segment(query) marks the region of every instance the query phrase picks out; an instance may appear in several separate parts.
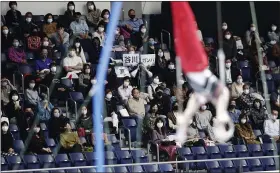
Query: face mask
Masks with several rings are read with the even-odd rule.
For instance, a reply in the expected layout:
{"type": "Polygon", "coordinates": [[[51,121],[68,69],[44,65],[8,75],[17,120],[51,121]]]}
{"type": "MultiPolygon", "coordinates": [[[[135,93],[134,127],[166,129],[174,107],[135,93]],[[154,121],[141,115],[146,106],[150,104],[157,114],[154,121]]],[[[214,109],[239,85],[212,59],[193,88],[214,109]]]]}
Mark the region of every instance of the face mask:
{"type": "Polygon", "coordinates": [[[159,79],[155,78],[153,81],[153,83],[158,84],[159,83],[159,79]]]}
{"type": "Polygon", "coordinates": [[[26,22],[30,23],[32,19],[33,18],[27,17],[26,20],[26,22]]]}
{"type": "Polygon", "coordinates": [[[241,123],[244,124],[245,124],[247,120],[245,119],[241,119],[241,123]]]}
{"type": "Polygon", "coordinates": [[[231,37],[231,35],[225,35],[226,40],[227,39],[230,39],[231,37]]]}
{"type": "Polygon", "coordinates": [[[202,105],[204,106],[201,106],[201,110],[204,110],[202,111],[206,110],[207,106],[206,105],[202,105]]]}
{"type": "Polygon", "coordinates": [[[116,30],[115,33],[117,36],[119,34],[119,30],[116,30]]]}
{"type": "Polygon", "coordinates": [[[125,81],[123,85],[126,87],[129,86],[129,82],[125,81]]]}
{"type": "Polygon", "coordinates": [[[167,67],[170,69],[175,69],[175,66],[172,64],[167,67]]]}
{"type": "Polygon", "coordinates": [[[107,15],[104,15],[105,20],[106,19],[110,18],[109,17],[108,13],[107,15]]]}
{"type": "Polygon", "coordinates": [[[90,73],[90,69],[85,69],[85,73],[89,74],[90,73]]]}
{"type": "Polygon", "coordinates": [[[59,112],[55,112],[54,115],[54,117],[58,118],[60,115],[60,113],[59,112]]]}
{"type": "Polygon", "coordinates": [[[249,89],[245,89],[244,92],[244,94],[249,94],[249,89]]]}
{"type": "Polygon", "coordinates": [[[85,115],[87,114],[87,110],[82,110],[82,114],[85,115]]]}
{"type": "Polygon", "coordinates": [[[272,31],[274,31],[278,28],[275,26],[273,26],[271,27],[272,31]]]}
{"type": "Polygon", "coordinates": [[[226,68],[230,68],[231,67],[231,63],[226,63],[225,66],[226,68]]]}
{"type": "Polygon", "coordinates": [[[40,128],[38,127],[36,128],[34,128],[34,132],[37,133],[41,132],[40,131],[40,128]]]}
{"type": "Polygon", "coordinates": [[[2,31],[4,35],[7,35],[9,31],[9,30],[6,29],[2,31]]]}
{"type": "Polygon", "coordinates": [[[135,51],[130,51],[129,54],[135,54],[135,51]]]}
{"type": "Polygon", "coordinates": [[[12,96],[12,100],[15,101],[19,100],[18,99],[18,97],[19,96],[16,95],[12,96]]]}
{"type": "Polygon", "coordinates": [[[243,82],[243,79],[237,79],[237,83],[240,84],[243,82]]]}
{"type": "Polygon", "coordinates": [[[74,6],[69,6],[69,10],[74,10],[74,6]]]}
{"type": "Polygon", "coordinates": [[[94,6],[93,5],[89,5],[88,8],[89,10],[93,10],[94,8],[94,6]]]}
{"type": "Polygon", "coordinates": [[[260,106],[260,102],[259,104],[258,102],[254,104],[256,108],[259,108],[260,106]]]}
{"type": "Polygon", "coordinates": [[[105,31],[104,30],[104,28],[102,27],[98,27],[98,31],[101,32],[105,31]]]}
{"type": "Polygon", "coordinates": [[[157,127],[160,128],[164,127],[163,126],[163,123],[157,123],[157,127]]]}
{"type": "Polygon", "coordinates": [[[7,82],[3,82],[0,84],[4,87],[8,85],[8,83],[7,82]]]}
{"type": "Polygon", "coordinates": [[[106,98],[110,100],[112,98],[112,94],[108,94],[107,93],[106,98]]]}
{"type": "Polygon", "coordinates": [[[14,47],[18,47],[19,46],[19,42],[15,42],[13,43],[14,47]]]}
{"type": "Polygon", "coordinates": [[[223,28],[221,29],[226,30],[227,29],[227,25],[225,25],[221,27],[223,28]]]}
{"type": "Polygon", "coordinates": [[[152,40],[150,41],[149,42],[150,45],[154,45],[154,40],[152,40]]]}
{"type": "Polygon", "coordinates": [[[10,7],[14,10],[16,10],[17,9],[17,5],[13,5],[10,7]]]}
{"type": "Polygon", "coordinates": [[[49,69],[53,72],[56,72],[56,67],[51,67],[51,69],[49,69]]]}
{"type": "Polygon", "coordinates": [[[29,86],[32,90],[35,86],[35,83],[30,83],[29,86]]]}
{"type": "Polygon", "coordinates": [[[163,52],[159,52],[158,55],[159,57],[163,57],[163,52]]]}
{"type": "Polygon", "coordinates": [[[274,40],[270,41],[270,43],[271,45],[275,45],[277,43],[275,42],[277,41],[274,40]]]}
{"type": "Polygon", "coordinates": [[[3,132],[7,132],[8,130],[8,126],[2,126],[2,128],[3,132]]]}
{"type": "Polygon", "coordinates": [[[254,27],[249,28],[252,30],[250,31],[254,31],[253,32],[257,29],[254,27]]]}
{"type": "Polygon", "coordinates": [[[48,23],[52,23],[53,19],[48,19],[47,21],[48,23]]]}
{"type": "Polygon", "coordinates": [[[48,41],[44,41],[43,44],[43,46],[48,46],[49,44],[49,42],[48,41]]]}
{"type": "Polygon", "coordinates": [[[134,19],[135,17],[135,15],[129,15],[130,19],[134,19]]]}
{"type": "Polygon", "coordinates": [[[70,51],[69,54],[71,57],[75,56],[75,51],[70,51]]]}
{"type": "Polygon", "coordinates": [[[146,29],[144,28],[142,28],[141,31],[142,33],[146,33],[146,29]]]}

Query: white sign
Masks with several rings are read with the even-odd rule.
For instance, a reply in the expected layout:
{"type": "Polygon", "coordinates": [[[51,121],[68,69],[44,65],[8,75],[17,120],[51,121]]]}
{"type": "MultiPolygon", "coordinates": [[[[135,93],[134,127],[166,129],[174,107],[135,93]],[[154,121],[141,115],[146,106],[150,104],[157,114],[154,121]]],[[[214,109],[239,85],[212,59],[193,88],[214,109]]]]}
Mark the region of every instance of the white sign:
{"type": "Polygon", "coordinates": [[[123,54],[123,66],[137,66],[139,63],[139,54],[123,54]]]}
{"type": "Polygon", "coordinates": [[[128,68],[123,66],[116,66],[114,67],[115,71],[115,72],[118,78],[123,78],[127,76],[130,77],[130,74],[128,68]]]}
{"type": "Polygon", "coordinates": [[[141,63],[145,64],[143,65],[147,67],[148,66],[154,66],[155,64],[155,54],[142,54],[141,57],[141,63]]]}

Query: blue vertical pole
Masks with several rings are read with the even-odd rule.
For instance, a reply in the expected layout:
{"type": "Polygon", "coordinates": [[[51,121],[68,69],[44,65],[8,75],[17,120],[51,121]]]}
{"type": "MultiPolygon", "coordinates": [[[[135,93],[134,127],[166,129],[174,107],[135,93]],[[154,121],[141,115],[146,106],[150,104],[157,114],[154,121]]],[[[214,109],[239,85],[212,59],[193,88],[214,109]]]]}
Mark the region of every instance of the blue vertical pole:
{"type": "Polygon", "coordinates": [[[95,158],[98,158],[96,164],[97,168],[97,172],[104,172],[104,146],[102,134],[103,132],[103,118],[102,118],[104,98],[104,81],[106,78],[109,61],[112,48],[115,34],[116,27],[117,27],[120,14],[122,5],[122,2],[112,2],[112,8],[110,17],[110,21],[108,25],[106,33],[107,37],[105,44],[102,50],[100,60],[97,69],[97,84],[95,85],[96,89],[95,95],[94,95],[92,103],[94,111],[92,117],[93,115],[94,132],[96,136],[95,139],[95,154],[96,154],[95,158]]]}

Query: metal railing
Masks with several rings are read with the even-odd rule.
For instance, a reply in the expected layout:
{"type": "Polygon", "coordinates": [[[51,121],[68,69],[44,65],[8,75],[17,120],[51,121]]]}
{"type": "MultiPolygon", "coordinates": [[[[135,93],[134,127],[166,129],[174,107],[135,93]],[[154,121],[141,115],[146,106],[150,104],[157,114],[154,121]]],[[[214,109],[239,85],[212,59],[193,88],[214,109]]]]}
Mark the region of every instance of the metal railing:
{"type": "MultiPolygon", "coordinates": [[[[221,161],[232,160],[230,161],[238,160],[242,160],[247,159],[245,160],[256,159],[274,158],[278,158],[275,161],[276,163],[279,158],[279,155],[275,156],[265,156],[249,157],[231,158],[224,158],[214,159],[196,160],[190,160],[176,161],[158,162],[140,163],[122,164],[103,165],[104,167],[109,168],[117,167],[130,166],[140,166],[151,165],[170,164],[174,164],[191,163],[208,162],[217,161],[221,161]]],[[[29,172],[33,172],[40,171],[38,172],[45,171],[50,171],[63,170],[80,169],[84,169],[95,168],[98,166],[79,166],[75,167],[69,167],[51,168],[33,169],[18,170],[2,171],[0,172],[5,173],[10,173],[29,172]]],[[[276,168],[276,170],[279,170],[279,168],[276,168]]]]}
{"type": "Polygon", "coordinates": [[[163,40],[163,35],[164,33],[168,34],[168,49],[171,49],[171,36],[170,32],[169,32],[166,30],[162,29],[161,34],[161,46],[162,48],[164,43],[163,40]]]}

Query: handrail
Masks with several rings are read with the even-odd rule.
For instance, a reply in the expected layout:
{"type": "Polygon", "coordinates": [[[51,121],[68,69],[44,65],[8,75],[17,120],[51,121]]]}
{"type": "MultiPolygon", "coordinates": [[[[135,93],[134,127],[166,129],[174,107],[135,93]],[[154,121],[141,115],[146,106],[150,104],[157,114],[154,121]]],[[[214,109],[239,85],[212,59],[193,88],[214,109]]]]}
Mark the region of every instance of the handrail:
{"type": "Polygon", "coordinates": [[[66,101],[66,114],[69,119],[70,117],[68,114],[68,101],[72,101],[73,102],[75,107],[74,106],[75,110],[75,117],[77,118],[75,118],[77,122],[78,118],[78,114],[77,105],[76,101],[70,98],[69,97],[66,101]]]}
{"type": "Polygon", "coordinates": [[[168,43],[168,49],[171,49],[171,36],[170,32],[166,31],[168,30],[162,29],[161,34],[161,45],[165,44],[163,42],[163,33],[167,33],[168,35],[168,40],[169,38],[168,43]]]}
{"type": "Polygon", "coordinates": [[[21,86],[22,84],[22,90],[24,94],[24,78],[23,74],[18,71],[15,71],[13,74],[13,84],[16,88],[16,74],[19,74],[21,77],[21,82],[22,80],[21,86]]]}
{"type": "MultiPolygon", "coordinates": [[[[221,161],[230,160],[241,160],[248,159],[246,160],[255,159],[276,158],[279,158],[280,156],[278,155],[276,156],[260,156],[252,157],[226,158],[213,159],[197,160],[190,160],[174,161],[158,162],[140,163],[122,164],[102,165],[105,167],[111,168],[112,167],[132,166],[141,166],[150,165],[169,164],[190,163],[196,162],[194,163],[203,162],[221,161]]],[[[72,169],[74,168],[73,167],[62,167],[58,168],[48,168],[34,169],[16,170],[5,171],[1,171],[1,173],[10,173],[27,172],[33,172],[40,171],[38,172],[47,171],[64,170],[68,170],[72,169]]],[[[78,167],[74,167],[75,169],[84,169],[91,168],[95,168],[98,166],[76,166],[78,167]]],[[[277,162],[276,160],[275,162],[277,162]]],[[[279,173],[279,170],[278,171],[279,173]]]]}

